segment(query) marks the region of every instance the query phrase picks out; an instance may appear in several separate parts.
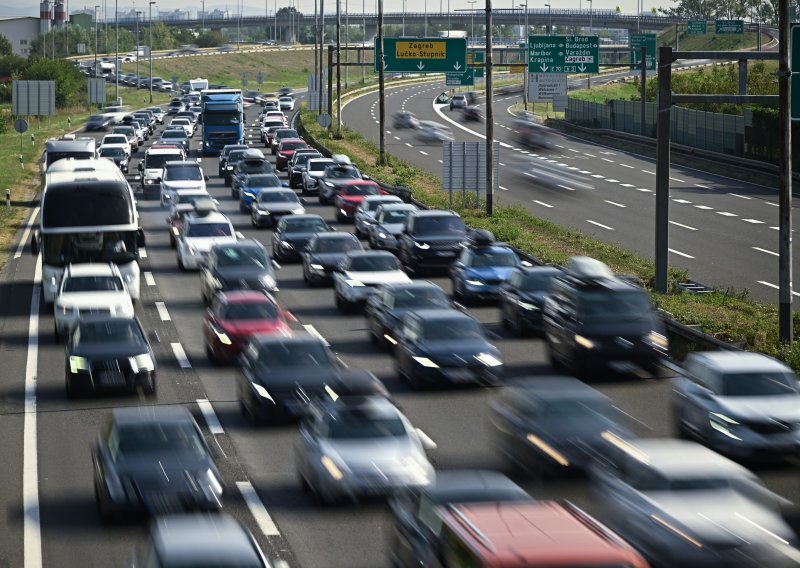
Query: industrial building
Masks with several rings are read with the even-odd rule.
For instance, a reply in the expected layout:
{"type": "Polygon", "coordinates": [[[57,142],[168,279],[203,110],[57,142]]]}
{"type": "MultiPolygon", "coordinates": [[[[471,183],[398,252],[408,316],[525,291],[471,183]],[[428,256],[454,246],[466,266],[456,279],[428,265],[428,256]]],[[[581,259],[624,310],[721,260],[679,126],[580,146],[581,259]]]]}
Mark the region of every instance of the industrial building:
{"type": "Polygon", "coordinates": [[[0,34],[8,39],[11,44],[14,55],[26,57],[30,54],[30,47],[32,42],[40,34],[40,18],[34,17],[0,17],[0,34]]]}

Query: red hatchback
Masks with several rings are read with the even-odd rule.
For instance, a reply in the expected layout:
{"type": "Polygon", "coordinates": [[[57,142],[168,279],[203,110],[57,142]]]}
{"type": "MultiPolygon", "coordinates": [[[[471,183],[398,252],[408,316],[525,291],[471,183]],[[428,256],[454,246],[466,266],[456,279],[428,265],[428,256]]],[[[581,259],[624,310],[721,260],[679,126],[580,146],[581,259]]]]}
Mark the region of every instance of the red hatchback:
{"type": "Polygon", "coordinates": [[[352,221],[356,210],[365,197],[375,195],[385,195],[388,193],[381,189],[377,183],[373,181],[355,179],[350,182],[341,185],[339,190],[335,196],[334,203],[336,210],[336,214],[338,222],[352,221]]]}
{"type": "Polygon", "coordinates": [[[288,162],[292,157],[297,149],[308,148],[307,143],[301,139],[292,138],[292,139],[283,139],[278,146],[276,156],[276,170],[283,170],[287,169],[288,162]]]}
{"type": "Polygon", "coordinates": [[[260,292],[248,290],[223,292],[216,296],[207,312],[204,325],[205,348],[208,359],[213,363],[229,362],[235,359],[249,339],[255,335],[275,335],[290,336],[294,335],[288,323],[296,320],[292,314],[282,309],[271,296],[260,292]]]}

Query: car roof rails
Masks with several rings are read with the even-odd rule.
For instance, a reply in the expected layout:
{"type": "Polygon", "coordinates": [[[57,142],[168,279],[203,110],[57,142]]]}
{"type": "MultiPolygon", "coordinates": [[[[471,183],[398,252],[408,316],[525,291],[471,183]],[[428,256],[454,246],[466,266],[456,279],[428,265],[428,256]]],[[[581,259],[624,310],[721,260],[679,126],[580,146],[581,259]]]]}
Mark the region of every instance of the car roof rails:
{"type": "Polygon", "coordinates": [[[570,277],[584,281],[591,282],[614,279],[615,275],[608,265],[596,259],[584,256],[576,256],[571,258],[566,262],[565,272],[570,277]]]}

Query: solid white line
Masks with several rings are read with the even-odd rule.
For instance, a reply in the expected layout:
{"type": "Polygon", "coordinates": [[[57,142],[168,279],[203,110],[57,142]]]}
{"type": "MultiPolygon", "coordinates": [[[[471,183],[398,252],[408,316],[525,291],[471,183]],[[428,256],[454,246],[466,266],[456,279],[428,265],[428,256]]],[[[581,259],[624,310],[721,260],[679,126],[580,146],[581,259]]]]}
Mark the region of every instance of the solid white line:
{"type": "Polygon", "coordinates": [[[575,189],[564,185],[559,184],[556,186],[570,191],[575,191],[575,189]]]}
{"type": "Polygon", "coordinates": [[[754,250],[762,252],[768,254],[778,257],[779,253],[761,248],[759,247],[750,247],[754,250]]]}
{"type": "Polygon", "coordinates": [[[727,217],[736,217],[739,215],[728,212],[722,211],[718,211],[717,214],[727,217]]]}
{"type": "Polygon", "coordinates": [[[669,248],[668,251],[670,252],[686,258],[692,259],[696,258],[693,256],[685,253],[669,248]]]}
{"type": "Polygon", "coordinates": [[[736,197],[747,200],[751,200],[753,198],[751,197],[729,192],[728,195],[736,197]]]}
{"type": "Polygon", "coordinates": [[[685,183],[685,180],[680,179],[678,178],[670,177],[669,179],[673,181],[681,183],[685,183]]]}
{"type": "Polygon", "coordinates": [[[546,203],[542,201],[536,200],[532,200],[533,202],[538,204],[544,207],[549,208],[553,208],[553,205],[546,203]]]}
{"type": "Polygon", "coordinates": [[[627,206],[623,204],[608,200],[603,200],[607,203],[621,208],[626,208],[627,206]]]}
{"type": "Polygon", "coordinates": [[[144,274],[145,281],[148,287],[149,286],[155,286],[156,284],[154,277],[152,273],[153,272],[145,271],[144,274]]]}
{"type": "Polygon", "coordinates": [[[508,191],[508,188],[505,187],[501,185],[499,185],[498,188],[504,191],[508,191]]]}
{"type": "Polygon", "coordinates": [[[280,532],[269,514],[251,483],[248,481],[237,481],[236,485],[255,520],[259,528],[265,536],[280,536],[280,532]]]}
{"type": "MultiPolygon", "coordinates": [[[[759,283],[772,288],[776,289],[780,289],[781,288],[777,285],[764,281],[759,280],[761,281],[756,281],[759,283]]],[[[792,291],[792,295],[796,296],[800,296],[800,293],[796,292],[797,291],[792,291]]]]}
{"type": "Polygon", "coordinates": [[[181,369],[191,368],[191,364],[182,346],[179,342],[174,342],[170,344],[174,355],[181,369]]]}
{"type": "Polygon", "coordinates": [[[686,229],[694,231],[695,231],[699,229],[686,225],[673,221],[670,220],[669,223],[686,229]]]}
{"type": "Polygon", "coordinates": [[[613,231],[615,229],[592,220],[585,220],[589,223],[593,224],[602,228],[613,231]]]}
{"type": "Polygon", "coordinates": [[[444,162],[440,159],[436,160],[439,162],[437,163],[441,163],[440,164],[444,162]]]}
{"type": "Polygon", "coordinates": [[[642,172],[647,174],[656,175],[656,173],[651,171],[645,170],[643,168],[642,172]]]}
{"type": "Polygon", "coordinates": [[[158,312],[161,321],[171,321],[171,317],[166,307],[164,302],[155,302],[155,306],[158,312]]]}
{"type": "Polygon", "coordinates": [[[756,219],[741,219],[745,222],[747,222],[753,224],[764,224],[764,222],[756,219]]]}
{"type": "Polygon", "coordinates": [[[420,154],[427,156],[428,154],[428,153],[422,150],[419,150],[420,154]]]}
{"type": "Polygon", "coordinates": [[[197,399],[196,401],[205,419],[211,433],[215,435],[224,434],[224,430],[210,402],[206,399],[197,399]]]}
{"type": "Polygon", "coordinates": [[[692,202],[688,200],[682,199],[674,199],[672,200],[676,203],[685,204],[691,204],[692,202]]]}
{"type": "Polygon", "coordinates": [[[323,341],[327,344],[328,344],[327,340],[320,334],[312,324],[304,324],[303,327],[309,334],[323,341]]]}
{"type": "Polygon", "coordinates": [[[781,206],[777,203],[770,202],[766,201],[764,201],[764,203],[773,206],[778,207],[781,206]]]}
{"type": "Polygon", "coordinates": [[[146,248],[143,247],[139,249],[139,257],[142,258],[147,258],[147,253],[146,248]]]}
{"type": "Polygon", "coordinates": [[[23,552],[25,568],[42,568],[42,550],[38,482],[38,446],[36,386],[38,370],[39,332],[39,313],[42,273],[41,254],[36,263],[30,311],[24,395],[22,498],[23,532],[24,547],[23,552]]]}
{"type": "Polygon", "coordinates": [[[30,217],[29,222],[24,231],[22,235],[21,239],[15,252],[14,257],[16,259],[21,257],[23,248],[24,248],[26,242],[28,242],[28,237],[30,233],[32,227],[36,220],[40,208],[37,206],[33,211],[30,217]]]}

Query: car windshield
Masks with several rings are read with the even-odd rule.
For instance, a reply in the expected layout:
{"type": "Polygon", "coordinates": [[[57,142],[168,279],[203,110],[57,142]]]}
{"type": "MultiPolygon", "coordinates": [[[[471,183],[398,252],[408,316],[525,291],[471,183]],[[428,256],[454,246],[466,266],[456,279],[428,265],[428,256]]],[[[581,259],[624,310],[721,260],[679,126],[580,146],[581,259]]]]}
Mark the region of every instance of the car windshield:
{"type": "Polygon", "coordinates": [[[613,407],[609,402],[601,399],[565,399],[551,399],[543,403],[543,411],[549,418],[563,420],[571,422],[576,421],[584,421],[587,419],[607,418],[612,416],[614,412],[613,407]]]}
{"type": "Polygon", "coordinates": [[[226,247],[221,249],[217,249],[217,265],[221,267],[228,267],[232,266],[243,267],[257,267],[263,269],[270,263],[265,251],[260,248],[249,246],[251,247],[226,247]]]}
{"type": "MultiPolygon", "coordinates": [[[[103,144],[120,144],[127,145],[128,141],[127,137],[123,135],[115,135],[113,136],[108,136],[103,139],[103,144]]],[[[101,146],[101,151],[103,149],[101,146]]]]}
{"type": "Polygon", "coordinates": [[[410,210],[390,210],[383,213],[382,222],[386,224],[396,224],[403,223],[408,215],[410,210]]]}
{"type": "Polygon", "coordinates": [[[686,477],[669,479],[658,473],[645,468],[644,471],[636,472],[629,476],[629,484],[639,491],[648,492],[671,492],[708,491],[722,490],[730,488],[730,481],[726,478],[697,476],[693,477],[686,477]]]}
{"type": "Polygon", "coordinates": [[[242,119],[242,113],[236,110],[223,111],[205,112],[203,118],[204,124],[211,125],[224,125],[239,124],[242,119]]]}
{"type": "Polygon", "coordinates": [[[378,195],[379,193],[378,189],[374,185],[368,184],[350,184],[344,188],[343,193],[344,195],[353,196],[357,196],[378,195]]]}
{"type": "Polygon", "coordinates": [[[324,171],[326,167],[331,163],[329,162],[323,161],[321,162],[313,162],[309,163],[308,170],[311,171],[324,171]]]}
{"type": "Polygon", "coordinates": [[[185,234],[189,237],[229,237],[234,236],[230,225],[226,223],[198,223],[196,224],[191,224],[185,234]]]}
{"type": "Polygon", "coordinates": [[[199,457],[206,455],[205,446],[191,423],[165,422],[154,422],[120,425],[116,430],[118,444],[117,449],[118,456],[123,457],[134,456],[138,454],[163,453],[169,452],[190,453],[199,457]]]}
{"type": "Polygon", "coordinates": [[[122,282],[118,277],[110,276],[77,276],[75,277],[70,277],[64,282],[63,292],[86,292],[109,291],[123,291],[124,289],[122,282]]]}
{"type": "Polygon", "coordinates": [[[267,191],[261,193],[259,196],[259,201],[263,203],[298,203],[298,196],[292,192],[276,191],[267,191]]]}
{"type": "Polygon", "coordinates": [[[337,439],[365,439],[406,437],[407,433],[403,421],[398,417],[375,416],[374,414],[357,409],[351,410],[341,410],[334,414],[329,414],[326,418],[327,434],[328,438],[337,439]]]}
{"type": "Polygon", "coordinates": [[[298,134],[296,130],[290,129],[280,129],[275,132],[275,136],[279,139],[284,138],[297,138],[298,134]]]}
{"type": "Polygon", "coordinates": [[[287,222],[284,229],[284,232],[289,233],[305,233],[322,232],[327,230],[327,226],[323,220],[319,219],[294,219],[287,222]]]}
{"type": "Polygon", "coordinates": [[[248,149],[248,147],[243,145],[237,145],[224,148],[221,155],[223,157],[227,157],[234,152],[238,151],[242,151],[248,149]]]}
{"type": "Polygon", "coordinates": [[[632,290],[628,291],[587,291],[579,297],[578,315],[582,321],[595,323],[600,322],[636,321],[650,317],[651,307],[649,300],[645,292],[641,290],[632,290]]]}
{"type": "Polygon", "coordinates": [[[243,159],[246,150],[234,150],[229,153],[227,162],[230,165],[237,163],[243,159]]]}
{"type": "Polygon", "coordinates": [[[266,367],[275,368],[300,367],[328,367],[331,363],[327,351],[322,343],[314,342],[286,342],[262,344],[259,349],[258,362],[266,367]]]}
{"type": "Polygon", "coordinates": [[[305,148],[307,146],[305,142],[285,142],[281,143],[281,151],[292,150],[296,150],[301,148],[305,148]]]}
{"type": "Polygon", "coordinates": [[[120,319],[98,322],[82,322],[78,327],[76,346],[86,343],[113,343],[117,342],[126,343],[144,343],[139,326],[133,321],[120,319]]]}
{"type": "Polygon", "coordinates": [[[460,318],[456,319],[436,319],[432,321],[423,321],[423,328],[422,335],[425,340],[436,341],[472,340],[483,339],[484,337],[479,325],[473,320],[466,318],[460,318]]]}
{"type": "Polygon", "coordinates": [[[326,177],[333,179],[356,179],[360,177],[358,170],[352,166],[336,166],[328,168],[326,172],[326,177]]]}
{"type": "Polygon", "coordinates": [[[277,319],[279,315],[279,311],[276,305],[270,302],[241,302],[227,305],[224,310],[224,319],[229,320],[272,320],[277,319]]]}
{"type": "Polygon", "coordinates": [[[163,168],[163,167],[167,161],[172,161],[177,159],[181,159],[181,154],[146,154],[145,159],[145,169],[154,169],[163,168]]]}
{"type": "Polygon", "coordinates": [[[411,288],[398,290],[390,299],[390,309],[397,308],[430,308],[449,307],[449,301],[441,290],[434,288],[419,289],[411,288]]]}
{"type": "Polygon", "coordinates": [[[203,173],[199,165],[187,166],[189,165],[182,165],[180,166],[166,166],[164,175],[163,177],[165,181],[199,181],[203,180],[203,173]]]}
{"type": "Polygon", "coordinates": [[[186,133],[183,129],[179,130],[167,130],[162,133],[162,139],[186,139],[187,137],[186,133]]]}
{"type": "Polygon", "coordinates": [[[470,266],[475,267],[510,267],[517,266],[519,262],[517,256],[510,250],[508,251],[474,251],[471,257],[470,266]]]}
{"type": "Polygon", "coordinates": [[[532,292],[546,292],[551,290],[553,278],[554,278],[555,274],[538,274],[534,272],[530,272],[525,274],[519,287],[521,291],[532,292]]]}
{"type": "Polygon", "coordinates": [[[296,153],[295,163],[294,161],[295,166],[305,166],[311,158],[318,158],[319,156],[318,154],[308,153],[296,153]]]}
{"type": "Polygon", "coordinates": [[[104,148],[100,148],[99,153],[100,157],[122,157],[126,155],[124,148],[116,147],[108,147],[104,148]]]}
{"type": "Polygon", "coordinates": [[[331,239],[317,239],[313,249],[315,252],[324,253],[333,253],[346,252],[352,250],[356,250],[360,248],[357,240],[349,238],[335,238],[331,239]]]}
{"type": "Polygon", "coordinates": [[[281,187],[281,181],[275,174],[258,174],[256,175],[249,175],[244,184],[249,187],[281,187]]]}
{"type": "Polygon", "coordinates": [[[367,256],[352,258],[349,270],[359,272],[386,271],[398,270],[399,268],[398,262],[393,256],[380,255],[382,256],[367,256]]]}
{"type": "Polygon", "coordinates": [[[789,373],[777,372],[745,372],[725,374],[722,378],[722,396],[760,396],[793,395],[798,394],[795,377],[789,373]]]}
{"type": "Polygon", "coordinates": [[[428,235],[462,237],[466,235],[466,229],[464,224],[460,218],[453,216],[444,216],[440,217],[419,217],[414,224],[414,234],[422,236],[428,235]]]}

